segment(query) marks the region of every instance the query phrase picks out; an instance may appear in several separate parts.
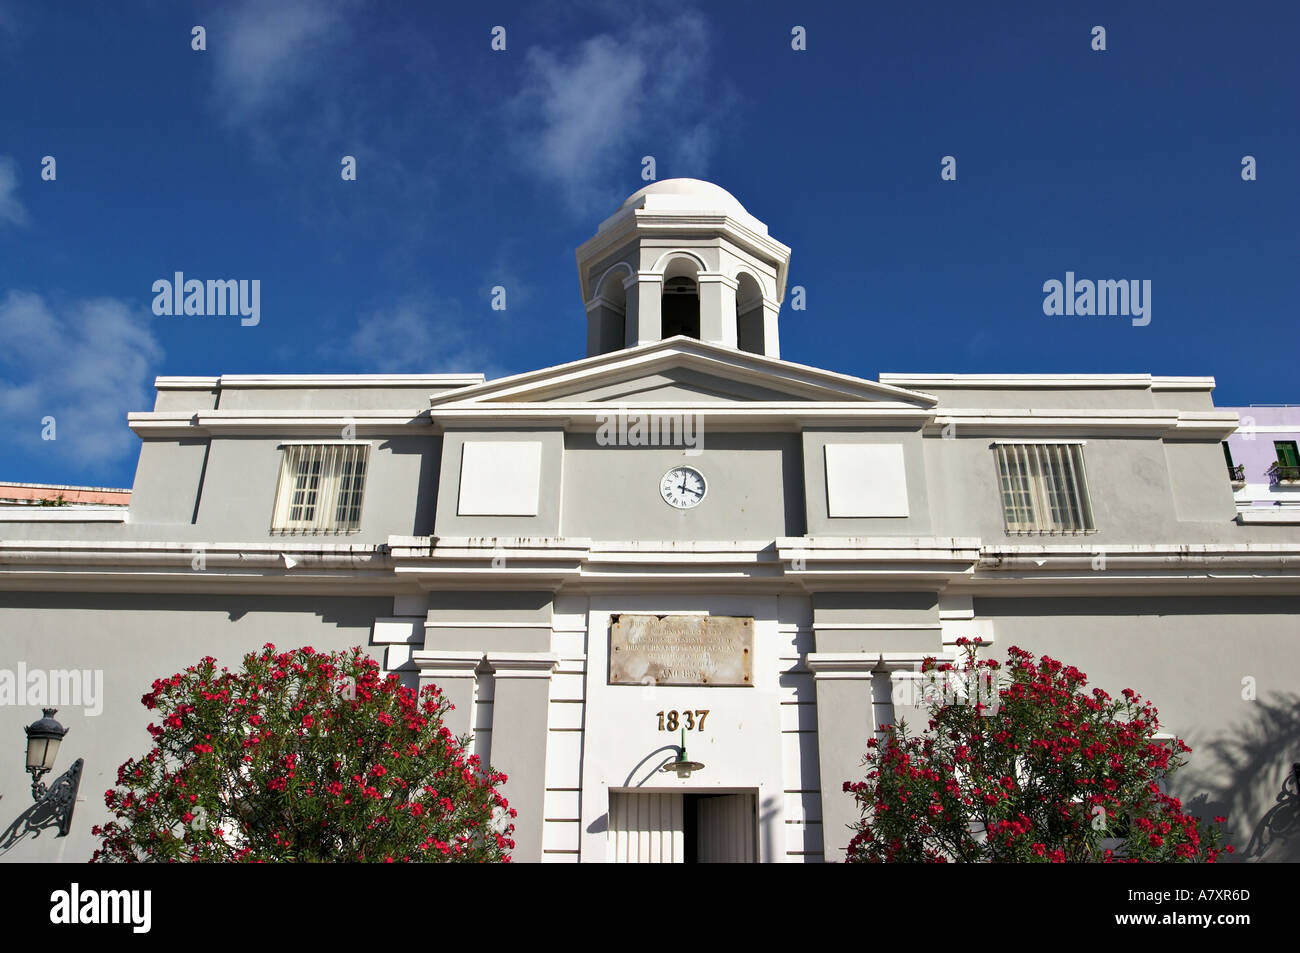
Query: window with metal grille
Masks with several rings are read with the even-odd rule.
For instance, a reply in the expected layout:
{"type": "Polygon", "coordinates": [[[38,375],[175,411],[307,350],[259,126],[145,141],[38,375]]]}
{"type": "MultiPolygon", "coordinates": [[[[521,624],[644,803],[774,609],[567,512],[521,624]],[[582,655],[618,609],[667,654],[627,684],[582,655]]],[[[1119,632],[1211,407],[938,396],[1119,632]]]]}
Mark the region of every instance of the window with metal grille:
{"type": "Polygon", "coordinates": [[[359,531],[361,510],[369,446],[364,444],[286,444],[284,451],[270,532],[277,534],[342,534],[359,531]]]}
{"type": "Polygon", "coordinates": [[[1080,534],[1096,531],[1087,488],[1082,443],[1000,443],[995,446],[1006,531],[1011,534],[1080,534]]]}

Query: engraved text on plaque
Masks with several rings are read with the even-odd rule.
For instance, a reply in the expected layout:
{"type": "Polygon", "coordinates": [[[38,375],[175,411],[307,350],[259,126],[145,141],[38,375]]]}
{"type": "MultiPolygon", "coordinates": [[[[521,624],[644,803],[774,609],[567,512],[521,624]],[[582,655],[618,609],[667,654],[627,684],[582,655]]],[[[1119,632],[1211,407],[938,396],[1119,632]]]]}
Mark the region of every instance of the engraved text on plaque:
{"type": "Polygon", "coordinates": [[[645,615],[623,614],[612,618],[610,633],[609,684],[705,685],[752,686],[753,618],[693,615],[645,615]]]}

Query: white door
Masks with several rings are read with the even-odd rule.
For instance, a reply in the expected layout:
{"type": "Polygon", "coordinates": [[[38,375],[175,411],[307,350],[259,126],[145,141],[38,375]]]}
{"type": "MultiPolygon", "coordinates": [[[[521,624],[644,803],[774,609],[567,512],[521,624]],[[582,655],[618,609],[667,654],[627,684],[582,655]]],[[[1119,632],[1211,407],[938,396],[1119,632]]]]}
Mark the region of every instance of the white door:
{"type": "Polygon", "coordinates": [[[696,860],[701,863],[753,863],[756,858],[756,796],[747,792],[715,796],[700,796],[695,803],[697,815],[696,860]]]}
{"type": "Polygon", "coordinates": [[[615,862],[668,863],[748,863],[757,860],[756,796],[752,793],[721,794],[610,792],[609,835],[615,862]]]}
{"type": "Polygon", "coordinates": [[[684,863],[683,796],[679,793],[610,792],[609,836],[613,844],[615,862],[636,863],[684,863]]]}

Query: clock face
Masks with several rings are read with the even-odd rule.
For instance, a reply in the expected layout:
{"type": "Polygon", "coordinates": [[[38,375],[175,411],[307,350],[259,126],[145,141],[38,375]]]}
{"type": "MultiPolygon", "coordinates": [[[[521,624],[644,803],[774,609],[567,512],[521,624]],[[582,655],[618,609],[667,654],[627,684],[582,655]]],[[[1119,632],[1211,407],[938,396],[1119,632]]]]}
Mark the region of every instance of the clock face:
{"type": "Polygon", "coordinates": [[[698,505],[703,499],[707,490],[707,485],[703,474],[694,468],[686,466],[679,466],[671,469],[662,477],[660,489],[663,499],[670,505],[679,509],[687,509],[698,505]]]}

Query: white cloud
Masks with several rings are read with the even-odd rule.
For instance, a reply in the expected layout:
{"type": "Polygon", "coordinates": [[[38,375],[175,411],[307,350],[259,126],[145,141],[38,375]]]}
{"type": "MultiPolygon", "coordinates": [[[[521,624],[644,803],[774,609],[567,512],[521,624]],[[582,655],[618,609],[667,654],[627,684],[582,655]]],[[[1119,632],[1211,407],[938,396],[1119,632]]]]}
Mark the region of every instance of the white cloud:
{"type": "Polygon", "coordinates": [[[570,204],[581,213],[609,203],[612,194],[628,194],[627,183],[639,181],[641,155],[655,155],[659,177],[702,174],[714,146],[713,127],[731,101],[730,87],[710,82],[708,25],[700,14],[688,10],[670,18],[632,21],[618,34],[604,33],[586,40],[568,55],[534,47],[526,54],[526,86],[512,103],[521,132],[517,145],[519,158],[542,178],[560,186],[570,204]]]}
{"type": "Polygon", "coordinates": [[[224,16],[218,15],[208,33],[208,49],[214,60],[214,92],[225,119],[235,124],[257,121],[287,107],[304,88],[330,69],[331,52],[349,37],[348,8],[354,5],[344,0],[278,0],[274,3],[249,1],[229,9],[224,16]]]}
{"type": "Polygon", "coordinates": [[[356,329],[346,341],[344,356],[332,351],[334,357],[346,357],[348,363],[367,371],[386,373],[418,372],[425,373],[452,373],[482,371],[493,377],[495,366],[490,363],[490,351],[479,343],[483,338],[483,327],[473,327],[456,302],[427,296],[408,296],[393,306],[373,311],[362,316],[356,329]]]}
{"type": "Polygon", "coordinates": [[[0,378],[0,446],[60,455],[72,472],[116,461],[133,452],[139,443],[126,424],[127,411],[152,409],[152,369],[162,357],[162,350],[149,328],[150,315],[112,297],[51,302],[36,293],[11,291],[0,302],[0,378]],[[55,417],[56,439],[49,442],[41,439],[42,417],[55,417]]]}
{"type": "Polygon", "coordinates": [[[18,164],[11,156],[0,156],[0,224],[25,225],[28,220],[27,211],[17,195],[18,179],[18,164]]]}

